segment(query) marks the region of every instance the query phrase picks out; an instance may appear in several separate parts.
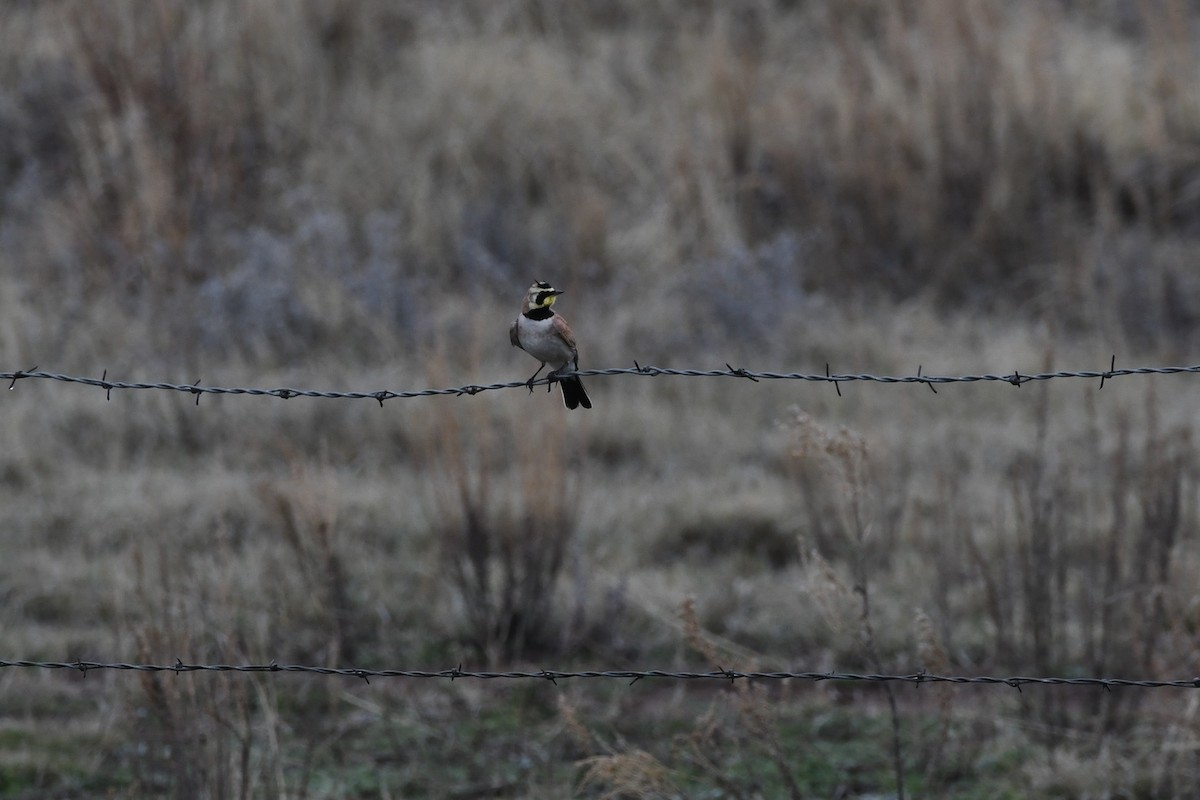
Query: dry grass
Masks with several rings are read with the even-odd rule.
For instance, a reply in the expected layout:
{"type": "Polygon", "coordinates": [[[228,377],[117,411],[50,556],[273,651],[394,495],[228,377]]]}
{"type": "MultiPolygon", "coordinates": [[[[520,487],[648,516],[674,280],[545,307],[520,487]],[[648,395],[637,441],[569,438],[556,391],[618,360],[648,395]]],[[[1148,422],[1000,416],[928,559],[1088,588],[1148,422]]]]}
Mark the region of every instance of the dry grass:
{"type": "MultiPolygon", "coordinates": [[[[962,1],[703,4],[518,0],[461,3],[54,0],[3,6],[0,31],[0,364],[134,379],[375,389],[492,382],[528,374],[503,332],[532,277],[561,284],[586,367],[640,363],[902,373],[1004,372],[1195,360],[1200,284],[1195,268],[1200,66],[1192,46],[1197,20],[1187,3],[962,1]]],[[[0,460],[0,625],[10,658],[292,662],[367,666],[722,666],[1185,678],[1196,658],[1200,480],[1188,377],[1023,386],[846,386],[667,378],[592,378],[593,412],[566,415],[556,394],[514,392],[374,403],[132,394],[26,382],[0,397],[7,424],[0,460]]],[[[551,685],[344,683],[291,676],[89,674],[86,678],[11,671],[0,674],[0,796],[822,796],[898,791],[941,796],[1062,795],[1185,796],[1196,781],[1197,704],[1160,693],[1028,688],[1023,692],[837,686],[551,685]]]]}

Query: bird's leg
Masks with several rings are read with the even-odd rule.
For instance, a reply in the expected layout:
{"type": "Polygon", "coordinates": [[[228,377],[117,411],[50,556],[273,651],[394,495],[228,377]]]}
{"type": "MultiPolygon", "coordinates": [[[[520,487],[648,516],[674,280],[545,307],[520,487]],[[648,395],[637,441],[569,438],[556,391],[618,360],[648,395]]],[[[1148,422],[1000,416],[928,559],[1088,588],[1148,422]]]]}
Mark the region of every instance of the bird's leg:
{"type": "Polygon", "coordinates": [[[547,392],[551,391],[554,382],[560,380],[560,373],[568,368],[568,365],[564,364],[564,365],[547,374],[548,381],[547,386],[547,392]]]}
{"type": "Polygon", "coordinates": [[[539,367],[537,371],[530,377],[526,383],[530,393],[534,392],[533,391],[533,382],[537,377],[540,372],[545,368],[546,364],[545,362],[542,362],[539,367]]]}

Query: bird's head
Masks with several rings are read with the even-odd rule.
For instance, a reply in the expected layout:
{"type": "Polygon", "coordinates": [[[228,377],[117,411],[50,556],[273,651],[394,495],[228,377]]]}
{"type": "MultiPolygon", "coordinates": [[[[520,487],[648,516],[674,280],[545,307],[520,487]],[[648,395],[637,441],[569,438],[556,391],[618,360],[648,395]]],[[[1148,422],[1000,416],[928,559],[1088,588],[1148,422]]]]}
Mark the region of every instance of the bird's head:
{"type": "Polygon", "coordinates": [[[527,302],[530,309],[545,308],[551,307],[554,303],[557,296],[563,293],[563,290],[556,289],[549,284],[543,281],[536,281],[528,290],[527,302]]]}

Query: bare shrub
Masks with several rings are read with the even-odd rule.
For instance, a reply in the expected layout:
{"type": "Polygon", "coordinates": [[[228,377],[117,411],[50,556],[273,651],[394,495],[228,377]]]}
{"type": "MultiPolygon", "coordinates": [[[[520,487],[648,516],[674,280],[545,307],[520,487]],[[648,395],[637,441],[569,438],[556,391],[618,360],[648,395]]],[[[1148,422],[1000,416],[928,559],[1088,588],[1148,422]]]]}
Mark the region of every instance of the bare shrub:
{"type": "MultiPolygon", "coordinates": [[[[1195,532],[1197,521],[1192,501],[1198,485],[1188,426],[1159,431],[1154,397],[1148,398],[1144,432],[1135,432],[1136,423],[1128,412],[1117,412],[1114,442],[1105,445],[1098,429],[1088,429],[1086,443],[1072,448],[1071,464],[1063,463],[1043,388],[1036,421],[1036,445],[1013,456],[1006,476],[1011,510],[985,540],[972,536],[973,562],[983,581],[994,635],[994,653],[1001,668],[1034,670],[1042,674],[1072,674],[1167,676],[1173,665],[1192,657],[1192,649],[1176,635],[1188,592],[1172,562],[1195,532]]],[[[1061,692],[1029,706],[1056,733],[1085,721],[1104,733],[1126,729],[1137,721],[1136,710],[1146,698],[1138,693],[1106,693],[1092,714],[1083,714],[1069,692],[1061,692]]]]}
{"type": "MultiPolygon", "coordinates": [[[[423,454],[432,475],[432,508],[442,561],[465,618],[466,636],[479,655],[490,663],[561,650],[571,637],[562,610],[560,584],[576,525],[577,491],[568,457],[563,409],[555,405],[531,418],[525,415],[512,418],[509,425],[491,416],[486,405],[469,403],[440,403],[432,413],[423,454]]],[[[558,398],[537,398],[548,404],[558,398]]]]}

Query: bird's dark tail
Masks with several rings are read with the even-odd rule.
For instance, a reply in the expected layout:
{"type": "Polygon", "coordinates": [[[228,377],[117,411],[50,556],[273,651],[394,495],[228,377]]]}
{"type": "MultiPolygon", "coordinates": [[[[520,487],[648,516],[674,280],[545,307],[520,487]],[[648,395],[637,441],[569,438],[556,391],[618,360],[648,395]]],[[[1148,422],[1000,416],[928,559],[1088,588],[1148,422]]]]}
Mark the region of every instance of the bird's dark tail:
{"type": "Polygon", "coordinates": [[[559,380],[562,391],[564,402],[568,409],[574,409],[580,406],[588,409],[592,408],[592,404],[585,390],[581,381],[578,377],[568,377],[559,380]]]}

